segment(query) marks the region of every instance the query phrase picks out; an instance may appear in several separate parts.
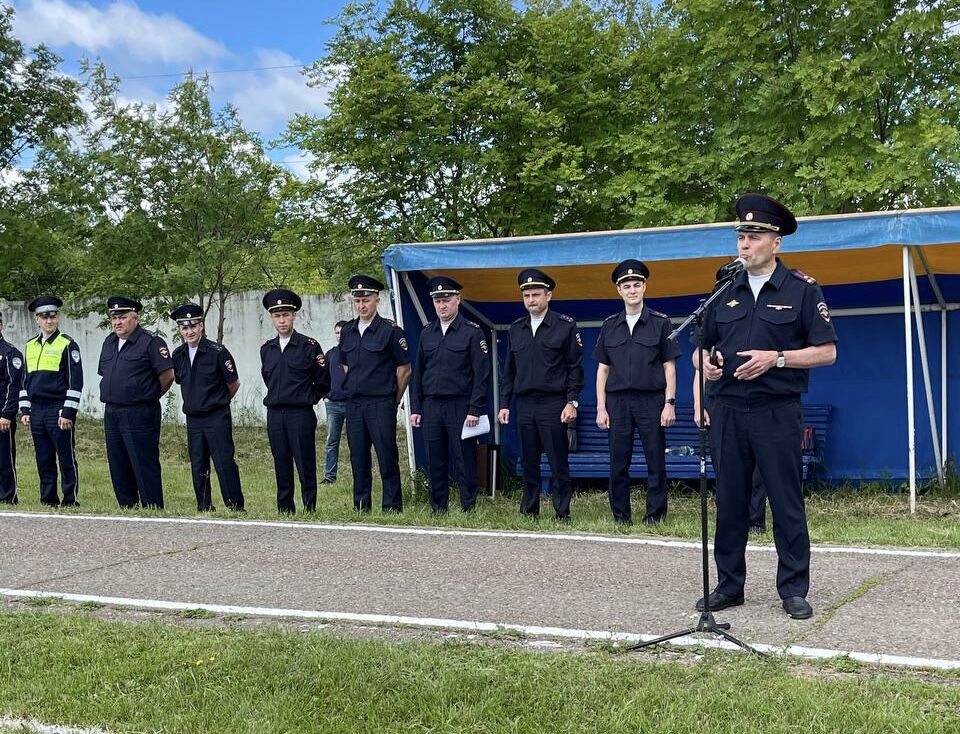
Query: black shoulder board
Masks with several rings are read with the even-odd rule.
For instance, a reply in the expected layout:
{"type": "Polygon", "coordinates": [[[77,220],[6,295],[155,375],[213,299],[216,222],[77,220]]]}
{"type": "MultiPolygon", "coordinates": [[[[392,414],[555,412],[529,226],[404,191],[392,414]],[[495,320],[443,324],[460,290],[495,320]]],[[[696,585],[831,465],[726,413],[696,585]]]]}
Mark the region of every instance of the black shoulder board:
{"type": "Polygon", "coordinates": [[[558,313],[556,315],[562,320],[573,323],[576,321],[572,318],[564,314],[558,313]]]}
{"type": "Polygon", "coordinates": [[[177,355],[185,350],[188,346],[185,341],[175,348],[172,352],[173,355],[177,355]]]}
{"type": "Polygon", "coordinates": [[[522,316],[514,321],[511,325],[518,325],[522,323],[527,317],[528,316],[522,316]]]}
{"type": "Polygon", "coordinates": [[[309,337],[305,337],[306,342],[311,345],[315,345],[318,343],[315,338],[309,337]]]}
{"type": "Polygon", "coordinates": [[[669,317],[665,314],[661,312],[651,309],[650,310],[651,315],[662,318],[668,319],[669,317]]]}
{"type": "Polygon", "coordinates": [[[463,320],[465,324],[474,328],[478,329],[480,328],[479,324],[476,323],[467,319],[463,320]]]}
{"type": "Polygon", "coordinates": [[[620,314],[616,313],[609,316],[604,319],[604,322],[616,319],[620,314]]]}
{"type": "Polygon", "coordinates": [[[149,337],[154,338],[159,338],[158,336],[158,332],[155,330],[144,329],[144,330],[148,335],[149,337]]]}
{"type": "Polygon", "coordinates": [[[388,318],[382,317],[385,322],[390,325],[395,326],[396,326],[396,322],[393,320],[388,318]]]}
{"type": "Polygon", "coordinates": [[[817,282],[814,278],[806,274],[799,270],[794,269],[790,271],[794,277],[811,285],[815,285],[817,282]]]}
{"type": "Polygon", "coordinates": [[[209,340],[209,346],[214,350],[221,353],[224,349],[223,345],[220,344],[213,340],[209,340]]]}
{"type": "Polygon", "coordinates": [[[62,332],[61,331],[61,335],[65,338],[70,342],[74,343],[77,341],[70,336],[62,332]]]}

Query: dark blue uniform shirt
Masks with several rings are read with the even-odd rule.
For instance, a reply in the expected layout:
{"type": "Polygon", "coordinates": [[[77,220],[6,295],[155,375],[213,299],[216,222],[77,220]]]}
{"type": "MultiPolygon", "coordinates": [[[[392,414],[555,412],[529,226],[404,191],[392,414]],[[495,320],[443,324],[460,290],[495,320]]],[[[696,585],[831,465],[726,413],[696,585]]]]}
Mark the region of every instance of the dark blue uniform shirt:
{"type": "Polygon", "coordinates": [[[575,322],[572,318],[548,309],[534,336],[529,314],[514,322],[509,329],[509,347],[501,385],[501,406],[507,409],[513,396],[541,393],[564,394],[568,401],[577,400],[584,383],[582,363],[582,341],[575,322]]]}
{"type": "Polygon", "coordinates": [[[342,361],[347,368],[345,387],[348,397],[352,398],[396,396],[397,388],[396,367],[410,362],[407,343],[403,330],[394,323],[377,314],[361,336],[358,326],[360,320],[354,319],[342,328],[340,346],[342,361]]]}
{"type": "Polygon", "coordinates": [[[181,385],[182,408],[185,415],[203,415],[231,404],[228,386],[238,381],[237,369],[230,352],[223,346],[203,336],[198,345],[192,365],[189,356],[189,344],[183,343],[173,351],[173,363],[176,382],[181,385]]]}
{"type": "Polygon", "coordinates": [[[411,387],[411,413],[420,414],[424,397],[457,397],[469,399],[468,415],[478,416],[485,412],[490,370],[487,345],[479,325],[458,314],[444,334],[439,320],[433,321],[425,327],[420,336],[411,387]]]}
{"type": "Polygon", "coordinates": [[[315,339],[294,331],[286,347],[281,350],[278,336],[263,344],[260,351],[263,379],[267,389],[263,404],[268,407],[280,408],[313,407],[330,389],[330,376],[325,356],[321,346],[315,339]]]}
{"type": "Polygon", "coordinates": [[[13,421],[17,416],[20,394],[23,386],[24,374],[23,354],[0,335],[0,417],[13,421]]]}
{"type": "Polygon", "coordinates": [[[746,270],[736,277],[733,284],[707,312],[704,328],[704,349],[715,347],[724,355],[723,376],[709,392],[716,397],[751,400],[777,396],[799,396],[808,389],[808,369],[772,368],[754,380],[739,380],[733,377],[735,370],[747,359],[736,355],[739,351],[758,350],[790,351],[838,341],[821,289],[811,277],[788,269],[779,260],[769,280],[764,284],[755,302],[746,270]]]}
{"type": "Polygon", "coordinates": [[[138,325],[118,353],[119,340],[115,332],[108,335],[104,342],[99,360],[98,373],[102,378],[100,385],[100,398],[103,403],[124,406],[129,406],[158,401],[161,395],[161,388],[158,375],[172,368],[173,364],[165,341],[154,333],[146,331],[138,325]]]}
{"type": "Polygon", "coordinates": [[[676,341],[668,338],[672,328],[669,317],[644,305],[639,318],[634,327],[632,335],[627,322],[625,310],[607,318],[603,323],[593,354],[597,362],[610,367],[606,383],[606,393],[630,390],[660,392],[666,390],[666,380],[663,368],[663,363],[677,359],[681,353],[676,341]]]}
{"type": "Polygon", "coordinates": [[[344,386],[346,375],[342,363],[341,352],[339,346],[336,346],[327,351],[326,357],[331,379],[330,389],[327,395],[325,396],[328,400],[338,402],[344,401],[348,398],[344,386]]]}

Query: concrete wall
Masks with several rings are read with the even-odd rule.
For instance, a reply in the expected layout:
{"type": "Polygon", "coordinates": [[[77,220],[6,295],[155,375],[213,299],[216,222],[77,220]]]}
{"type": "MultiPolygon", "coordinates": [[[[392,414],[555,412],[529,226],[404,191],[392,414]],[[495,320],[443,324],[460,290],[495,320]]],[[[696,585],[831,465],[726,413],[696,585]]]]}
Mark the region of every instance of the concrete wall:
{"type": "MultiPolygon", "coordinates": [[[[261,423],[266,418],[262,402],[265,391],[260,373],[259,350],[263,342],[275,336],[269,315],[261,306],[262,291],[235,294],[227,301],[223,343],[233,354],[241,381],[241,387],[233,402],[234,421],[261,423]]],[[[61,317],[61,330],[76,340],[80,346],[84,370],[84,387],[80,411],[86,415],[101,416],[103,406],[99,399],[98,360],[104,338],[110,333],[109,326],[102,326],[104,316],[94,313],[82,318],[61,317]]],[[[341,295],[303,296],[303,307],[297,316],[296,330],[318,339],[325,351],[335,344],[334,323],[353,318],[353,309],[349,299],[341,295]]],[[[22,351],[27,340],[37,333],[34,318],[21,302],[3,302],[0,307],[3,317],[3,337],[22,351]]],[[[173,320],[165,319],[160,324],[143,324],[146,328],[158,330],[172,350],[180,343],[173,320]]],[[[164,399],[165,416],[183,421],[177,384],[164,399]]],[[[218,311],[214,306],[208,314],[206,322],[207,336],[216,340],[218,311]]],[[[389,292],[382,292],[379,311],[383,317],[392,318],[389,292]]],[[[325,412],[320,409],[320,419],[325,421],[325,412]]]]}

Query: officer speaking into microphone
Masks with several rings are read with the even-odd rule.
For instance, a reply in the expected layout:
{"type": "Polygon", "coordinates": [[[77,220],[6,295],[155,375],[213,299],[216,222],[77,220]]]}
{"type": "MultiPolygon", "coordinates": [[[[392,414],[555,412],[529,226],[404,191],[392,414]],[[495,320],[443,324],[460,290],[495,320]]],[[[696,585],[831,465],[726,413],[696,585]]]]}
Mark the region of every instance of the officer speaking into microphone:
{"type": "Polygon", "coordinates": [[[382,484],[382,509],[387,512],[401,512],[403,506],[397,440],[397,409],[410,377],[411,372],[407,341],[402,328],[378,315],[379,293],[385,287],[379,280],[365,275],[354,275],[348,283],[357,318],[347,323],[342,330],[340,347],[343,364],[346,370],[345,390],[347,394],[346,426],[353,476],[353,508],[360,512],[370,512],[372,502],[372,469],[371,446],[376,450],[382,484]]]}
{"type": "Polygon", "coordinates": [[[316,431],[317,419],[314,407],[330,388],[330,376],[324,352],[317,340],[296,331],[294,327],[296,315],[303,305],[300,296],[288,289],[274,289],[263,296],[263,306],[269,313],[277,335],[263,344],[260,351],[262,376],[267,391],[263,402],[267,409],[267,429],[269,442],[274,461],[277,487],[277,505],[279,513],[290,514],[295,513],[293,468],[295,463],[300,481],[303,510],[315,512],[317,493],[316,431]]]}
{"type": "Polygon", "coordinates": [[[40,499],[42,504],[50,506],[78,506],[79,482],[74,430],[83,388],[83,373],[79,346],[72,338],[59,331],[59,310],[64,302],[55,296],[39,296],[28,305],[40,332],[27,342],[25,350],[26,376],[20,399],[21,422],[30,428],[32,434],[40,483],[40,499]],[[59,498],[57,486],[58,460],[63,498],[59,498]]]}
{"type": "Polygon", "coordinates": [[[235,454],[230,403],[240,386],[236,365],[230,352],[223,346],[205,336],[204,313],[199,304],[187,303],[168,314],[176,323],[184,342],[173,353],[175,380],[181,387],[182,409],[186,416],[187,442],[198,512],[213,511],[210,465],[212,457],[225,507],[235,511],[244,511],[244,501],[235,454]]]}
{"type": "Polygon", "coordinates": [[[545,452],[553,475],[551,496],[557,520],[569,521],[572,489],[569,473],[567,427],[576,422],[579,394],[583,386],[582,341],[575,322],[571,317],[550,310],[549,305],[556,282],[540,269],[531,268],[519,272],[518,281],[527,315],[515,321],[509,329],[509,347],[500,388],[501,408],[497,417],[501,424],[508,424],[511,417],[510,402],[516,397],[515,414],[524,476],[520,511],[523,516],[539,517],[541,485],[540,456],[545,452]]]}
{"type": "Polygon", "coordinates": [[[621,262],[614,268],[611,277],[624,303],[624,309],[603,321],[594,352],[597,363],[597,426],[609,430],[610,472],[609,499],[614,521],[619,524],[630,524],[632,520],[629,477],[635,431],[639,433],[648,469],[645,524],[653,524],[665,519],[667,511],[667,481],[665,461],[665,429],[675,422],[676,371],[675,362],[681,351],[674,340],[670,340],[671,324],[668,317],[643,304],[649,270],[642,261],[632,259],[621,262]]]}
{"type": "Polygon", "coordinates": [[[437,276],[429,280],[426,286],[439,319],[429,322],[420,335],[411,385],[411,425],[416,428],[423,427],[427,456],[431,507],[434,512],[446,512],[448,508],[450,474],[447,457],[453,452],[459,472],[461,510],[467,512],[474,508],[478,491],[476,457],[477,437],[461,438],[464,426],[475,427],[485,413],[490,370],[488,347],[478,324],[464,318],[459,312],[462,286],[450,277],[437,276]]]}
{"type": "MultiPolygon", "coordinates": [[[[717,511],[715,556],[719,582],[710,596],[710,608],[715,611],[743,604],[746,573],[745,553],[750,523],[749,507],[755,466],[766,486],[773,517],[773,530],[778,557],[777,588],[786,615],[796,619],[808,619],[814,611],[806,598],[809,588],[810,546],[801,485],[802,459],[802,422],[801,395],[807,390],[809,369],[835,363],[837,338],[822,291],[814,279],[796,270],[790,270],[777,258],[783,238],[797,231],[797,222],[791,211],[777,200],[762,194],[746,194],[736,201],[738,254],[746,268],[731,277],[732,285],[707,312],[703,329],[703,350],[694,352],[694,364],[712,384],[711,442],[717,447],[717,511]]],[[[703,599],[695,605],[702,611],[703,599]]]]}

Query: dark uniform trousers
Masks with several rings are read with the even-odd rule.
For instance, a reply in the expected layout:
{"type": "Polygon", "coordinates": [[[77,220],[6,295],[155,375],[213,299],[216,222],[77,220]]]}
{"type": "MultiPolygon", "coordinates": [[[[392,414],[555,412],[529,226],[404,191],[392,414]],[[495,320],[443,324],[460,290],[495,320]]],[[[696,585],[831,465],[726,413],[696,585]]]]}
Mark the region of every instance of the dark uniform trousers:
{"type": "Polygon", "coordinates": [[[450,476],[449,457],[453,453],[460,489],[461,508],[465,511],[472,509],[475,504],[478,492],[476,454],[477,438],[461,439],[462,430],[469,411],[469,398],[435,398],[427,397],[424,402],[422,418],[429,474],[430,505],[435,512],[448,510],[450,476]]]}
{"type": "Polygon", "coordinates": [[[277,486],[277,506],[280,513],[295,513],[293,468],[295,463],[300,482],[303,510],[313,512],[316,508],[317,489],[316,434],[317,417],[312,406],[283,408],[267,407],[267,432],[274,463],[277,486]]]}
{"type": "Polygon", "coordinates": [[[372,469],[371,446],[376,450],[382,484],[382,506],[384,510],[402,511],[402,496],[399,467],[399,458],[396,437],[397,423],[396,416],[397,404],[392,396],[352,398],[348,401],[346,418],[347,436],[351,457],[351,464],[354,477],[354,509],[363,512],[370,512],[372,503],[372,469]]]}
{"type": "Polygon", "coordinates": [[[665,400],[663,391],[626,390],[607,393],[607,409],[609,417],[610,474],[609,501],[615,522],[632,522],[629,469],[633,454],[634,434],[636,430],[639,435],[648,469],[645,522],[656,522],[663,519],[667,512],[667,482],[665,462],[665,431],[660,422],[665,400]]]}
{"type": "Polygon", "coordinates": [[[801,483],[802,469],[801,441],[802,437],[802,409],[798,398],[786,397],[781,399],[768,399],[763,406],[753,407],[740,400],[719,399],[714,402],[711,423],[719,453],[714,459],[717,472],[717,529],[715,541],[715,557],[718,573],[717,592],[732,596],[742,593],[746,576],[745,549],[748,539],[754,468],[758,468],[767,490],[773,517],[775,542],[778,554],[777,588],[781,598],[796,596],[806,597],[809,586],[810,551],[801,483]]]}
{"type": "Polygon", "coordinates": [[[164,508],[159,451],[161,408],[159,401],[126,406],[107,403],[105,410],[105,435],[109,468],[118,504],[122,507],[135,507],[139,504],[146,508],[164,508]]]}
{"type": "Polygon", "coordinates": [[[16,445],[15,441],[16,421],[12,419],[9,432],[0,432],[0,502],[14,504],[18,503],[17,492],[16,461],[16,445]]]}
{"type": "Polygon", "coordinates": [[[202,415],[190,415],[186,416],[187,443],[191,465],[191,469],[198,511],[213,510],[210,465],[212,459],[217,475],[221,493],[225,506],[234,510],[244,510],[244,502],[235,455],[231,412],[229,405],[202,415]]]}
{"type": "Polygon", "coordinates": [[[521,515],[539,516],[541,485],[540,456],[545,452],[553,475],[550,493],[557,519],[569,519],[572,488],[569,472],[568,457],[567,426],[561,422],[560,416],[567,404],[566,394],[527,394],[516,397],[517,429],[520,445],[523,474],[523,490],[521,498],[521,515]]]}
{"type": "Polygon", "coordinates": [[[63,406],[63,400],[46,401],[35,398],[32,402],[30,412],[30,428],[35,448],[36,461],[40,483],[40,498],[42,504],[54,506],[60,504],[57,486],[58,479],[57,468],[58,459],[62,478],[63,505],[70,505],[78,501],[78,469],[75,453],[75,430],[60,430],[59,425],[60,410],[63,406]]]}

